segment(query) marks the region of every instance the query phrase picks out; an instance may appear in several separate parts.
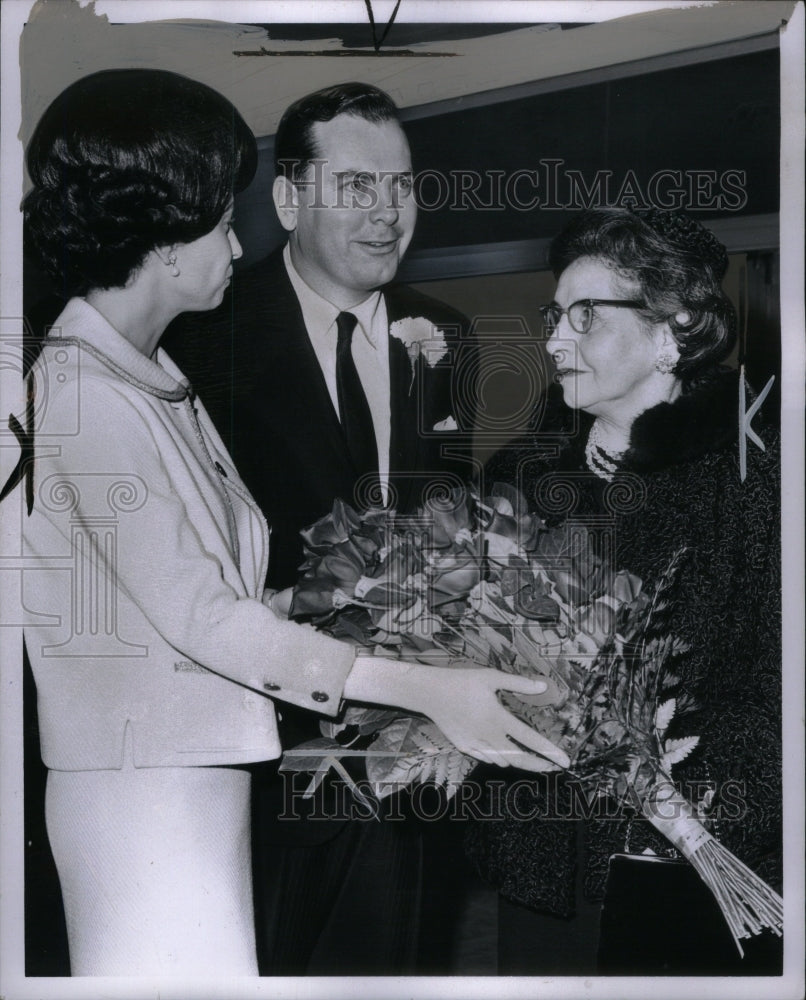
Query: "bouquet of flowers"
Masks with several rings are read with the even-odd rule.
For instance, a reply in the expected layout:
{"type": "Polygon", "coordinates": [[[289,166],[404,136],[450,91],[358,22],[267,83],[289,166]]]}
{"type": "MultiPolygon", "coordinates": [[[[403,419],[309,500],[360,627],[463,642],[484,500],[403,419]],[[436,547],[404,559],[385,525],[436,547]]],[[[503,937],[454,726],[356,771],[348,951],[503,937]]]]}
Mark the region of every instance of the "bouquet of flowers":
{"type": "MultiPolygon", "coordinates": [[[[331,513],[303,533],[308,557],[294,592],[291,616],[309,620],[332,635],[373,649],[375,653],[435,664],[487,667],[546,679],[549,690],[538,696],[501,694],[508,708],[568,753],[571,773],[594,796],[608,796],[639,811],[690,861],[717,898],[741,953],[740,939],[769,927],[781,933],[782,899],[707,831],[700,813],[672,784],[671,769],[697,747],[698,736],[670,739],[665,735],[674,715],[685,710],[687,699],[670,665],[686,646],[659,628],[682,552],[677,553],[651,594],[644,591],[642,581],[625,570],[615,572],[596,554],[588,528],[575,522],[549,529],[538,516],[526,513],[523,498],[512,488],[497,485],[492,496],[483,499],[463,490],[429,503],[412,517],[379,508],[359,513],[337,500],[331,513]]],[[[322,723],[323,738],[286,753],[281,769],[317,772],[311,790],[331,765],[346,777],[341,757],[363,756],[368,780],[378,798],[414,782],[434,782],[453,792],[477,762],[458,751],[430,720],[403,712],[351,705],[338,723],[322,723]],[[351,736],[372,738],[367,749],[354,750],[351,736]]]]}

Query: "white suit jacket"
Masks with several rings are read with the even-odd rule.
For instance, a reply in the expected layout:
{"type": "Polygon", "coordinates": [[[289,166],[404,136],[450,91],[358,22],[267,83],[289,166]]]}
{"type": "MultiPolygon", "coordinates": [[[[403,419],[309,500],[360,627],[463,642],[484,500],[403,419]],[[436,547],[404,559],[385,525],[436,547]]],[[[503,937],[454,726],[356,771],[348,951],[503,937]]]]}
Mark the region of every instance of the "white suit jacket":
{"type": "Polygon", "coordinates": [[[72,299],[61,314],[35,365],[34,505],[30,516],[20,507],[24,545],[23,599],[28,622],[24,635],[36,682],[43,762],[52,769],[73,770],[121,767],[125,730],[130,726],[136,766],[235,764],[279,756],[273,697],[326,714],[336,714],[354,655],[352,649],[307,627],[279,620],[261,601],[268,556],[268,530],[263,516],[242,483],[210,419],[171,360],[160,350],[154,362],[141,354],[83,299],[72,299]]]}

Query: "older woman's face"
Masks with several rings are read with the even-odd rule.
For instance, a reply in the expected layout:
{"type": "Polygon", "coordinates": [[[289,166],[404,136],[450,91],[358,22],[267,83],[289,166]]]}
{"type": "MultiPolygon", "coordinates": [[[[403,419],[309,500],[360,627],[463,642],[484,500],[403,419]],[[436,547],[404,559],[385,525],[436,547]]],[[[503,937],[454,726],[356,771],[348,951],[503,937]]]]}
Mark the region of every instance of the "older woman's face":
{"type": "MultiPolygon", "coordinates": [[[[561,384],[566,404],[606,418],[619,425],[629,426],[635,416],[664,399],[668,390],[668,377],[660,380],[655,364],[666,326],[651,327],[633,308],[603,305],[594,307],[592,323],[588,332],[582,335],[571,328],[567,315],[563,315],[546,345],[557,369],[556,380],[561,384]]],[[[560,276],[555,294],[555,302],[563,309],[567,309],[575,302],[586,299],[641,300],[638,286],[630,286],[603,262],[597,258],[583,257],[573,262],[560,276]]]]}

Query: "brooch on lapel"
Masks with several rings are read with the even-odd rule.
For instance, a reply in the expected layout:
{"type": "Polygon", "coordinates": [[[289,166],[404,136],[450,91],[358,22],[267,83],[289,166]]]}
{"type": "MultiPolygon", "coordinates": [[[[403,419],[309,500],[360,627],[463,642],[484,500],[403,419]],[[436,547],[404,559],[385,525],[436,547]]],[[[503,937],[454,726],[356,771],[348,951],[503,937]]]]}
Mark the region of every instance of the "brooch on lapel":
{"type": "Polygon", "coordinates": [[[449,352],[443,331],[436,327],[426,317],[408,317],[394,322],[390,326],[390,335],[403,343],[407,351],[411,366],[411,378],[409,394],[412,388],[418,358],[422,356],[429,367],[433,367],[449,352]]]}

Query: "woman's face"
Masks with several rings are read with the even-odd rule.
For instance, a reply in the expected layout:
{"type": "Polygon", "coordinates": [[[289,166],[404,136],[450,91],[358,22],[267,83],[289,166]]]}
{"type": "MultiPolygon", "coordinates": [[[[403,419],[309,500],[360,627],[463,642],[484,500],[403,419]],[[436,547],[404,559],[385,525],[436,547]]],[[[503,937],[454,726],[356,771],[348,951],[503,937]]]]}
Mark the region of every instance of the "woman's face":
{"type": "Polygon", "coordinates": [[[201,311],[213,309],[220,304],[232,275],[232,261],[242,256],[242,248],[232,227],[232,217],[233,209],[230,205],[212,231],[190,243],[178,245],[175,251],[180,274],[176,279],[177,289],[184,300],[181,311],[201,311]]]}
{"type": "MultiPolygon", "coordinates": [[[[652,326],[632,308],[602,305],[594,307],[592,323],[588,332],[581,334],[573,330],[565,313],[545,345],[557,369],[556,380],[561,384],[566,405],[607,419],[619,425],[629,426],[636,415],[668,397],[668,376],[659,377],[655,364],[661,344],[670,336],[665,324],[652,326]]],[[[581,299],[641,300],[640,289],[621,278],[602,261],[592,257],[583,257],[576,260],[561,273],[555,294],[555,302],[564,310],[581,299]]]]}

